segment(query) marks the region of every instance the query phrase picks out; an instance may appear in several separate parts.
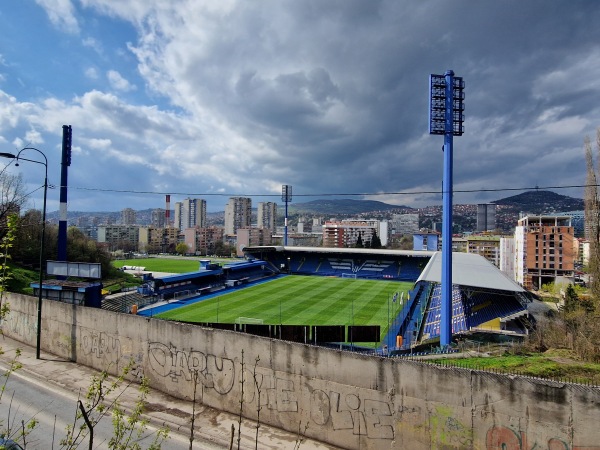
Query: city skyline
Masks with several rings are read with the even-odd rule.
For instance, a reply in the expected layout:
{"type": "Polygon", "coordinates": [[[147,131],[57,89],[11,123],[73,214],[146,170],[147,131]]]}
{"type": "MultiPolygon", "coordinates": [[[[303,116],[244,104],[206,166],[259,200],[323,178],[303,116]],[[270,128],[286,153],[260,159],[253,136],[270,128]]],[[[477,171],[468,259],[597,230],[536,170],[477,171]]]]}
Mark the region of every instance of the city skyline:
{"type": "MultiPolygon", "coordinates": [[[[428,77],[451,69],[465,81],[465,134],[454,141],[454,204],[477,204],[510,194],[509,189],[554,188],[561,194],[582,198],[585,181],[584,137],[594,138],[600,122],[600,106],[594,100],[600,93],[600,32],[595,25],[600,13],[594,0],[558,1],[549,6],[544,0],[491,2],[429,0],[417,3],[346,1],[182,2],[24,0],[0,11],[0,148],[12,154],[27,146],[40,149],[48,158],[48,211],[59,210],[61,125],[73,126],[73,150],[69,176],[69,211],[112,211],[138,204],[140,209],[164,207],[164,195],[206,199],[208,212],[223,211],[230,196],[251,197],[253,202],[278,202],[282,185],[294,186],[294,203],[330,196],[373,200],[416,208],[441,203],[442,138],[428,135],[428,77]]],[[[5,162],[7,173],[22,173],[31,208],[40,208],[43,173],[39,164],[5,162]]],[[[22,153],[22,157],[34,159],[39,155],[22,153]]]]}

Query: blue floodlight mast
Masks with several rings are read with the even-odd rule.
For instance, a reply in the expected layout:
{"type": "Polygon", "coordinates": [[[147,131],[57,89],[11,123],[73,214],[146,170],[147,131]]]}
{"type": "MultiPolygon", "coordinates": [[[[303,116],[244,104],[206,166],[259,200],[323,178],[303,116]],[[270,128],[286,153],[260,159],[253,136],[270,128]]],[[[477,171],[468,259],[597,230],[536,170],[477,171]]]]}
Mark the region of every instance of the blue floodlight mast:
{"type": "Polygon", "coordinates": [[[292,186],[288,185],[282,185],[282,201],[285,202],[285,207],[284,230],[284,246],[287,246],[288,242],[288,203],[292,201],[292,186]]]}
{"type": "Polygon", "coordinates": [[[61,176],[60,199],[60,210],[58,236],[58,261],[67,261],[67,190],[68,168],[71,162],[72,129],[70,125],[63,125],[62,157],[61,162],[61,176]]]}
{"type": "Polygon", "coordinates": [[[430,91],[429,130],[430,134],[444,134],[444,140],[443,215],[442,222],[442,275],[441,279],[442,287],[440,333],[440,346],[444,348],[450,345],[452,336],[452,203],[453,181],[453,136],[461,136],[464,131],[463,125],[464,119],[464,82],[461,77],[455,77],[453,70],[447,70],[444,75],[430,75],[430,91]]]}

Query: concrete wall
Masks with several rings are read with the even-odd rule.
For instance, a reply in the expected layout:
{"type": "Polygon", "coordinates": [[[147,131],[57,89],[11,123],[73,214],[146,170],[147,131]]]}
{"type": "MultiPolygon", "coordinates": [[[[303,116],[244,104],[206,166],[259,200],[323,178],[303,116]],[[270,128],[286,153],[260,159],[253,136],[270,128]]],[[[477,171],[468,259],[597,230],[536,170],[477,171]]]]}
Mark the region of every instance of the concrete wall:
{"type": "MultiPolygon", "coordinates": [[[[600,450],[600,389],[454,368],[445,368],[414,362],[364,356],[224,331],[219,331],[44,300],[42,330],[42,349],[89,366],[116,374],[133,358],[154,387],[179,398],[191,398],[193,391],[193,373],[198,371],[204,404],[234,413],[239,413],[242,384],[244,392],[244,415],[254,419],[260,406],[260,421],[295,432],[300,426],[307,436],[348,449],[497,449],[518,450],[541,449],[600,450]]],[[[11,312],[2,329],[6,335],[34,346],[36,335],[36,298],[12,294],[9,298],[11,312]]]]}

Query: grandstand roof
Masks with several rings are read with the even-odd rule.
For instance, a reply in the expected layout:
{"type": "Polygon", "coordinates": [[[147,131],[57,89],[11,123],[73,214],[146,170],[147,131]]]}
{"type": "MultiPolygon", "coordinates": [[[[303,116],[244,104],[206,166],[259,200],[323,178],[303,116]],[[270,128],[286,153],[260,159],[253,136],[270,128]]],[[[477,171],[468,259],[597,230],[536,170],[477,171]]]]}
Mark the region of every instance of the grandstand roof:
{"type": "MultiPolygon", "coordinates": [[[[489,261],[482,256],[475,254],[468,253],[452,252],[452,280],[453,284],[467,286],[517,292],[524,292],[525,290],[518,284],[509,278],[489,261]]],[[[427,281],[441,283],[442,267],[442,252],[435,252],[421,274],[417,281],[427,281]]]]}
{"type": "Polygon", "coordinates": [[[244,250],[250,253],[258,251],[262,251],[295,252],[303,253],[310,252],[322,253],[341,254],[362,254],[374,256],[378,255],[426,257],[430,258],[437,252],[429,251],[395,250],[385,249],[357,248],[318,247],[284,246],[252,246],[250,247],[245,247],[244,250]]]}

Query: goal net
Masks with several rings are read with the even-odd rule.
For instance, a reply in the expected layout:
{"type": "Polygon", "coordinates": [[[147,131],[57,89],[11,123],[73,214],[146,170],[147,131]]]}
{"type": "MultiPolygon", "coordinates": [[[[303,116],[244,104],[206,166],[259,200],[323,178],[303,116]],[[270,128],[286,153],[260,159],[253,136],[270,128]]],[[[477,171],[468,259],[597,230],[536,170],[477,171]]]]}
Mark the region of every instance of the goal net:
{"type": "Polygon", "coordinates": [[[353,273],[342,273],[341,277],[344,278],[348,278],[357,279],[357,274],[353,273]]]}
{"type": "Polygon", "coordinates": [[[238,317],[235,321],[236,324],[264,324],[263,319],[246,317],[238,317]]]}

